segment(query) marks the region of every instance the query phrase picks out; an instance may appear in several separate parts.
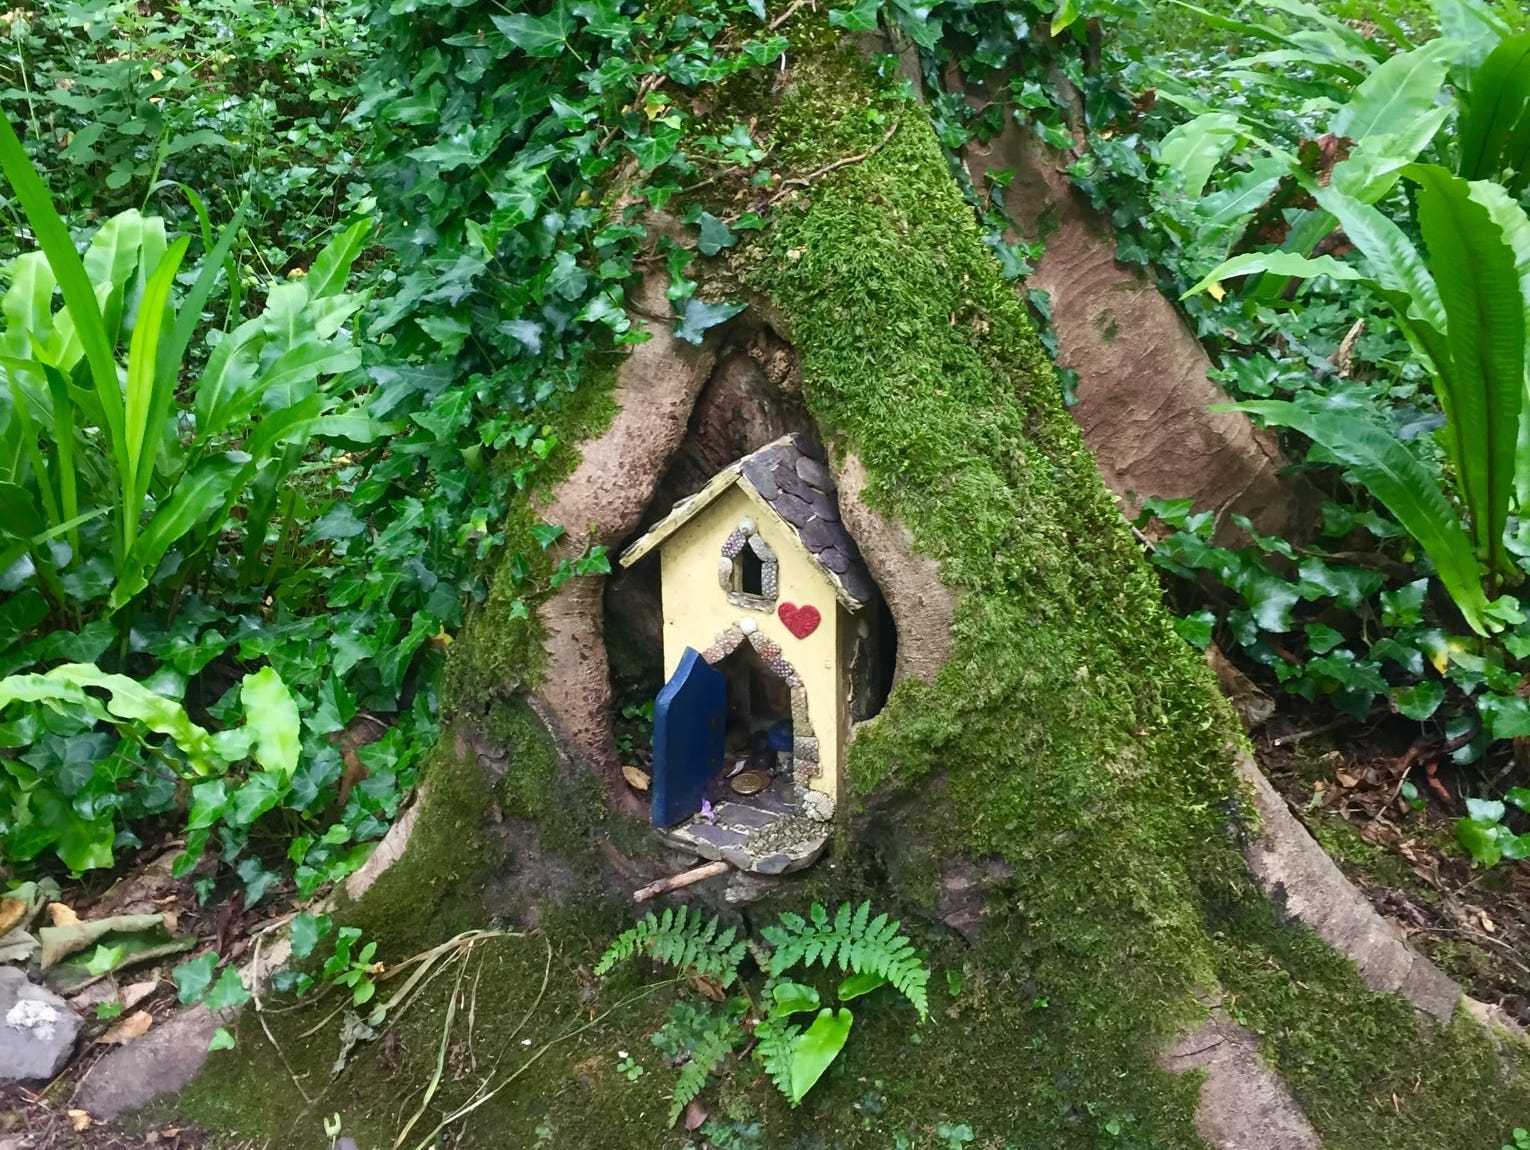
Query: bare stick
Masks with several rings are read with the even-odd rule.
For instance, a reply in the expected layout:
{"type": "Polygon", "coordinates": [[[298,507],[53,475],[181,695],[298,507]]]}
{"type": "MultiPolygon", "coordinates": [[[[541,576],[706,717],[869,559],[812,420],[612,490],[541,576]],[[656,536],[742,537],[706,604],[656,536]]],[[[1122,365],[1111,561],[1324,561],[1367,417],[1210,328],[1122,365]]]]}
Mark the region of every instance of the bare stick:
{"type": "Polygon", "coordinates": [[[654,882],[634,892],[633,897],[634,902],[643,902],[665,893],[686,887],[724,873],[730,869],[730,864],[724,861],[718,860],[654,882]]]}
{"type": "Polygon", "coordinates": [[[255,946],[252,966],[251,993],[255,1013],[265,1035],[275,1051],[297,1090],[310,1108],[314,1103],[314,1099],[307,1094],[299,1078],[266,1021],[260,999],[260,986],[263,976],[261,957],[261,948],[266,931],[255,935],[255,946]]]}
{"type": "Polygon", "coordinates": [[[842,158],[827,164],[802,177],[797,177],[785,180],[778,191],[766,202],[772,206],[787,195],[790,189],[797,187],[808,187],[826,174],[847,166],[862,162],[876,154],[892,140],[900,126],[900,122],[895,121],[879,143],[862,153],[842,158]]]}

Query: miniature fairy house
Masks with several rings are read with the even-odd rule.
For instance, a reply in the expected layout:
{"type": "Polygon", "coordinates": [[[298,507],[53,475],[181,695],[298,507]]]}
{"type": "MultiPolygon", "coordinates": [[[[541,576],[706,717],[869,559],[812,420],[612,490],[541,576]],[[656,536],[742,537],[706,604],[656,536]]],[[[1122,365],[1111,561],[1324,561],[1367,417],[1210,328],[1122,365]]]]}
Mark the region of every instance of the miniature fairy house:
{"type": "Polygon", "coordinates": [[[656,549],[660,553],[665,685],[656,702],[652,788],[654,825],[669,829],[722,799],[729,803],[826,821],[840,799],[844,757],[852,723],[874,708],[877,650],[876,589],[853,539],[841,522],[833,478],[804,435],[786,436],[729,465],[629,546],[619,561],[629,567],[656,549]]]}

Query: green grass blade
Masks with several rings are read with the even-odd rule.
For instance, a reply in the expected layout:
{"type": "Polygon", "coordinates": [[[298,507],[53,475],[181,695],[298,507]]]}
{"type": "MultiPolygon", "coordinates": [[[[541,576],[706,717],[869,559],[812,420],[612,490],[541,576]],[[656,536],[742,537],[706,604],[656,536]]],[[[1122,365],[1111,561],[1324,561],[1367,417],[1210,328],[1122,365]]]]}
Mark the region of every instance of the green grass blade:
{"type": "Polygon", "coordinates": [[[109,599],[109,608],[114,611],[122,607],[146,587],[166,553],[209,514],[222,505],[247,460],[244,456],[223,455],[207,459],[185,474],[177,484],[174,493],[147,524],[124,561],[109,599]]]}
{"type": "Polygon", "coordinates": [[[1398,439],[1380,426],[1360,416],[1336,412],[1313,412],[1284,401],[1260,401],[1218,406],[1219,410],[1239,410],[1296,430],[1329,451],[1383,504],[1429,556],[1441,581],[1469,625],[1478,635],[1487,635],[1485,616],[1488,604],[1482,588],[1482,570],[1456,512],[1429,471],[1398,439]]]}
{"type": "Polygon", "coordinates": [[[132,549],[155,461],[155,447],[148,437],[157,435],[174,395],[175,380],[162,378],[158,370],[158,351],[166,326],[171,288],[190,241],[183,237],[174,243],[148,276],[130,343],[124,413],[124,441],[128,472],[123,478],[122,532],[124,553],[132,549]]]}
{"type": "MultiPolygon", "coordinates": [[[[162,345],[158,365],[159,373],[170,378],[172,392],[179,382],[180,366],[200,321],[201,313],[213,291],[218,273],[225,267],[246,215],[246,204],[242,202],[215,247],[207,249],[200,273],[183,301],[169,340],[162,345]]],[[[236,269],[230,266],[230,283],[235,278],[236,269]]]]}
{"type": "Polygon", "coordinates": [[[1409,168],[1409,176],[1419,183],[1418,220],[1428,251],[1431,270],[1447,316],[1448,364],[1436,364],[1439,397],[1446,412],[1454,462],[1470,516],[1477,549],[1495,575],[1509,571],[1503,538],[1514,484],[1519,417],[1525,394],[1526,310],[1514,251],[1489,209],[1472,199],[1472,185],[1437,166],[1420,165],[1409,168]]]}
{"type": "Polygon", "coordinates": [[[46,186],[32,165],[8,118],[0,116],[0,167],[13,190],[52,269],[83,347],[113,441],[121,440],[123,406],[113,351],[91,283],[64,222],[54,207],[46,186]]]}
{"type": "Polygon", "coordinates": [[[1465,100],[1458,124],[1460,147],[1459,174],[1468,179],[1490,178],[1500,171],[1508,137],[1523,116],[1530,97],[1530,32],[1505,38],[1474,72],[1469,81],[1470,96],[1465,100]]]}

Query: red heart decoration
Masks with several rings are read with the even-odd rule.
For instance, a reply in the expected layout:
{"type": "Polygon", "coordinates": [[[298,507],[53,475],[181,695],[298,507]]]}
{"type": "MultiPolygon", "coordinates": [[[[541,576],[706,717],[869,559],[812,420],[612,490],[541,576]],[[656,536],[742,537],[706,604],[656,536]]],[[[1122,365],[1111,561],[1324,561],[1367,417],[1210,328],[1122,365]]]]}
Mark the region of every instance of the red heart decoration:
{"type": "Polygon", "coordinates": [[[778,608],[778,615],[786,629],[798,639],[804,639],[815,631],[821,622],[821,615],[818,609],[811,605],[799,607],[789,602],[782,602],[778,608]]]}

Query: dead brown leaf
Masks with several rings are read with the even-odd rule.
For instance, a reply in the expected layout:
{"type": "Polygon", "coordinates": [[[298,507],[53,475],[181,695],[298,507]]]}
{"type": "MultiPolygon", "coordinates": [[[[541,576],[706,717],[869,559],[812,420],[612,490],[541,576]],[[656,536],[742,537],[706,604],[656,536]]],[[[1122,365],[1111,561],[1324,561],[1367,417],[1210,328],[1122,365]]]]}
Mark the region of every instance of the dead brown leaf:
{"type": "Polygon", "coordinates": [[[153,1023],[153,1016],[147,1011],[137,1011],[114,1022],[101,1036],[97,1041],[103,1044],[124,1044],[140,1037],[150,1029],[153,1023]]]}
{"type": "Polygon", "coordinates": [[[148,980],[131,984],[121,989],[120,1000],[125,1010],[130,1010],[155,991],[159,984],[157,980],[148,980]]]}
{"type": "Polygon", "coordinates": [[[72,908],[61,902],[55,902],[48,905],[47,912],[50,924],[56,927],[65,927],[79,924],[81,920],[72,908]]]}
{"type": "Polygon", "coordinates": [[[75,1132],[83,1132],[89,1129],[93,1124],[93,1120],[89,1113],[81,1109],[68,1109],[66,1113],[75,1132]]]}
{"type": "Polygon", "coordinates": [[[0,936],[7,934],[23,922],[27,915],[28,909],[28,904],[25,900],[12,898],[0,898],[0,936]]]}
{"type": "Polygon", "coordinates": [[[650,786],[650,776],[635,766],[622,766],[622,774],[627,783],[635,789],[644,792],[648,791],[650,786]]]}

